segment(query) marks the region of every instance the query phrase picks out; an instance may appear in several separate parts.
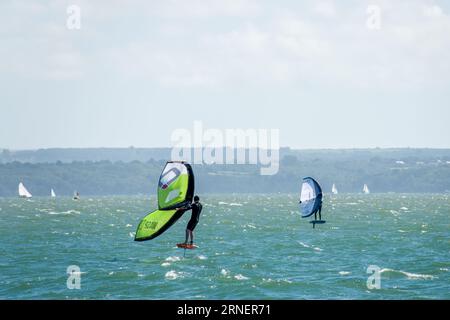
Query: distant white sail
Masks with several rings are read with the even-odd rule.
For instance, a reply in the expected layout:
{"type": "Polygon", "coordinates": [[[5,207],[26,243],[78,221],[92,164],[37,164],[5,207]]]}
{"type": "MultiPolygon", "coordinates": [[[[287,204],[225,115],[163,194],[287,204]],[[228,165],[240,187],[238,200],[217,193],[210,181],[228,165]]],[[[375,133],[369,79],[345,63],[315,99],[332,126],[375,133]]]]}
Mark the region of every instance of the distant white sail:
{"type": "Polygon", "coordinates": [[[369,188],[368,188],[367,184],[364,184],[363,192],[366,194],[369,194],[370,192],[369,188]]]}
{"type": "Polygon", "coordinates": [[[56,197],[56,195],[53,189],[51,189],[51,197],[54,198],[56,197]]]}
{"type": "Polygon", "coordinates": [[[26,189],[22,182],[20,182],[18,189],[19,195],[20,197],[27,198],[31,198],[32,196],[30,192],[26,189]]]}
{"type": "Polygon", "coordinates": [[[333,184],[332,189],[332,193],[334,194],[338,194],[338,191],[335,184],[333,184]]]}

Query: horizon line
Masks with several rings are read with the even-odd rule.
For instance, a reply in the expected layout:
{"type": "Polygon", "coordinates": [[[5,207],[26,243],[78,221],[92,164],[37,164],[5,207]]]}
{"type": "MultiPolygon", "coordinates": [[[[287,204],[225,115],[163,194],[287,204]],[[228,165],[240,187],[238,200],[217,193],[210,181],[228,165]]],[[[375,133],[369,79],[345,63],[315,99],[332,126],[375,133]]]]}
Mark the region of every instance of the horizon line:
{"type": "MultiPolygon", "coordinates": [[[[344,150],[450,150],[450,147],[382,147],[327,147],[307,148],[284,146],[282,146],[278,148],[278,150],[287,149],[298,151],[320,151],[327,150],[331,151],[344,150]]],[[[130,146],[126,147],[51,147],[29,148],[17,149],[0,147],[1,152],[5,151],[16,152],[32,151],[51,150],[78,150],[82,149],[86,150],[105,149],[118,149],[122,150],[131,149],[173,149],[173,147],[143,147],[130,146]]],[[[243,149],[248,150],[252,149],[275,150],[277,149],[270,149],[255,147],[238,147],[222,146],[217,148],[234,149],[243,149]]],[[[199,149],[197,148],[191,147],[190,149],[199,149]]],[[[201,149],[209,148],[207,147],[202,147],[201,149]]],[[[210,148],[216,148],[215,146],[210,148]]]]}

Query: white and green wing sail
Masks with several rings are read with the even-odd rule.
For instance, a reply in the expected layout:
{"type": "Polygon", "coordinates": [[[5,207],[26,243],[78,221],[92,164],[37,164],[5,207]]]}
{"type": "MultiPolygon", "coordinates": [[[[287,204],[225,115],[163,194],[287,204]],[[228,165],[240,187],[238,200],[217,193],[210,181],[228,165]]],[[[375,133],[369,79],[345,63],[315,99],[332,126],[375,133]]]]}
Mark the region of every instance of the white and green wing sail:
{"type": "Polygon", "coordinates": [[[136,232],[135,241],[141,241],[150,240],[160,235],[173,225],[183,214],[186,210],[177,210],[186,206],[192,202],[194,191],[194,177],[192,169],[188,163],[182,162],[168,162],[165,167],[160,177],[157,191],[158,199],[158,205],[159,209],[147,215],[140,223],[136,232]]]}
{"type": "Polygon", "coordinates": [[[183,162],[168,162],[165,167],[160,177],[158,187],[158,205],[160,210],[168,210],[185,206],[191,203],[194,195],[194,177],[191,166],[187,163],[183,162]]]}

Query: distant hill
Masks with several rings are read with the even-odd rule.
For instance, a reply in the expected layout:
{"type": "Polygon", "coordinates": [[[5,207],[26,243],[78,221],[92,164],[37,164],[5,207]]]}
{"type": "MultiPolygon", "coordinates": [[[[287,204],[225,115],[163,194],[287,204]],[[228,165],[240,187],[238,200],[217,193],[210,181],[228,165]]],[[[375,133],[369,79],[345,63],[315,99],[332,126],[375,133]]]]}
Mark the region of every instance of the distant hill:
{"type": "MultiPolygon", "coordinates": [[[[450,192],[450,149],[374,149],[320,150],[296,150],[284,148],[280,151],[281,157],[279,173],[273,176],[261,176],[258,165],[194,165],[197,193],[248,192],[268,193],[277,192],[298,192],[301,178],[305,176],[313,176],[320,182],[325,192],[329,192],[334,182],[341,193],[362,191],[363,184],[367,183],[372,192],[450,192]]],[[[155,194],[158,178],[166,160],[170,158],[170,148],[150,149],[126,148],[128,149],[50,149],[31,151],[1,151],[0,176],[0,196],[16,196],[18,183],[22,180],[34,196],[49,196],[51,187],[60,195],[72,195],[75,189],[83,195],[155,194]]]]}
{"type": "MultiPolygon", "coordinates": [[[[150,160],[165,160],[170,158],[171,154],[171,148],[138,148],[131,147],[127,148],[62,148],[30,150],[16,150],[0,149],[0,163],[20,162],[25,163],[54,163],[58,162],[69,163],[76,161],[93,161],[130,162],[135,161],[146,162],[150,160]]],[[[306,149],[302,150],[289,148],[285,147],[280,149],[280,157],[293,156],[303,160],[313,160],[317,158],[324,160],[336,161],[343,160],[367,160],[378,157],[386,159],[391,159],[415,161],[450,160],[450,149],[412,149],[408,148],[390,149],[382,149],[378,148],[368,149],[306,149]]]]}
{"type": "Polygon", "coordinates": [[[145,162],[151,159],[160,160],[170,158],[170,148],[138,148],[130,147],[128,148],[90,148],[82,149],[73,148],[67,149],[63,148],[30,150],[21,150],[15,151],[4,149],[0,154],[0,163],[7,163],[16,161],[26,163],[54,163],[58,162],[69,163],[75,161],[110,161],[114,162],[119,161],[125,162],[140,161],[145,162]]]}

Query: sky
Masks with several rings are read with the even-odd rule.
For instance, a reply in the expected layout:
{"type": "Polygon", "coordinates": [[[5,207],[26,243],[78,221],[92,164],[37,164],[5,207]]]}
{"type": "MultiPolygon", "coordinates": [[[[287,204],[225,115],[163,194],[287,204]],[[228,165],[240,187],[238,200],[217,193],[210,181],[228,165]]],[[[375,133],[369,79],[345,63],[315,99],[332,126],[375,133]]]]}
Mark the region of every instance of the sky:
{"type": "Polygon", "coordinates": [[[450,5],[448,1],[418,0],[324,1],[184,0],[149,1],[141,0],[54,1],[4,0],[0,2],[0,38],[0,149],[31,149],[57,147],[171,147],[171,134],[178,129],[193,130],[194,121],[201,121],[205,129],[279,129],[281,146],[296,148],[344,148],[409,147],[450,148],[450,5]]]}

